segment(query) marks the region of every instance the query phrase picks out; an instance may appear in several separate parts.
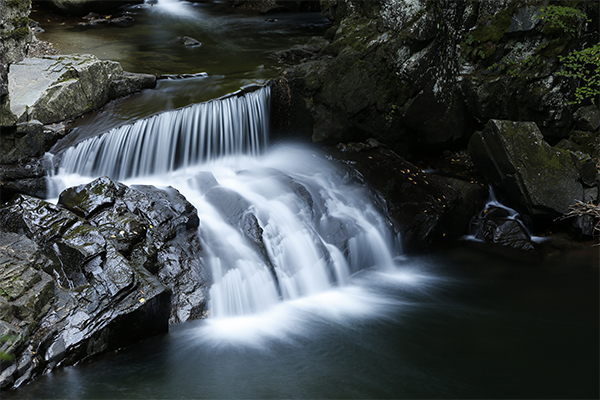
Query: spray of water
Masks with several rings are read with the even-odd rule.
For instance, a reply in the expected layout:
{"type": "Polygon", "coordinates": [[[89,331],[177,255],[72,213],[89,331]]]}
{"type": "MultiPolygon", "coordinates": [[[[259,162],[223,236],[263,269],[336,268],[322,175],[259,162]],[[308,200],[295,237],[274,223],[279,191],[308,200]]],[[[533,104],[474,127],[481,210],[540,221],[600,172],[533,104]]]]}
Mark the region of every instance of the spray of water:
{"type": "MultiPolygon", "coordinates": [[[[105,175],[124,180],[126,184],[140,183],[175,187],[198,209],[204,262],[211,273],[210,306],[212,321],[213,333],[223,329],[239,332],[242,326],[246,338],[250,324],[257,334],[265,334],[262,319],[280,318],[282,307],[295,310],[286,321],[320,307],[329,315],[366,315],[381,306],[381,302],[352,283],[352,276],[359,271],[371,268],[392,273],[400,252],[399,239],[387,218],[379,211],[372,195],[363,187],[345,183],[342,171],[314,149],[296,144],[286,144],[265,148],[268,134],[268,110],[269,88],[264,88],[244,96],[214,101],[163,114],[112,130],[104,135],[81,143],[62,154],[58,172],[51,178],[58,189],[88,181],[94,177],[105,175]]],[[[273,323],[270,330],[282,325],[273,323]]]]}

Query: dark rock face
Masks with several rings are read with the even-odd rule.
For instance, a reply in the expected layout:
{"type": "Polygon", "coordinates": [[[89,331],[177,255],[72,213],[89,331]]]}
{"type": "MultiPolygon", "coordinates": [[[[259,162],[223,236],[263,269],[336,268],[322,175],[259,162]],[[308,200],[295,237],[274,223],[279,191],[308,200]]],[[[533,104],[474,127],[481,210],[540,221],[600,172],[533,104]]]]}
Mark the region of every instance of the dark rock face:
{"type": "Polygon", "coordinates": [[[99,229],[103,236],[108,238],[121,253],[134,260],[159,277],[162,282],[171,288],[174,295],[170,319],[171,324],[201,317],[205,310],[207,279],[203,276],[200,256],[201,248],[197,232],[199,221],[196,210],[179,192],[171,188],[161,190],[152,186],[138,185],[129,187],[113,182],[104,176],[87,185],[67,189],[59,196],[59,203],[88,220],[99,229]]]}
{"type": "Polygon", "coordinates": [[[530,236],[523,224],[505,209],[494,206],[488,206],[477,215],[473,220],[471,226],[471,230],[475,237],[488,243],[493,243],[519,250],[528,251],[533,251],[535,248],[530,236]]]}
{"type": "Polygon", "coordinates": [[[482,208],[488,193],[486,186],[474,180],[465,180],[440,176],[426,173],[388,149],[381,147],[372,140],[371,144],[353,143],[346,145],[338,145],[337,149],[329,151],[333,159],[350,166],[348,179],[367,184],[379,193],[385,209],[397,224],[407,250],[423,249],[432,244],[461,237],[468,232],[469,222],[482,208]],[[354,167],[358,173],[353,172],[354,167]]]}
{"type": "Polygon", "coordinates": [[[198,218],[195,208],[173,189],[162,190],[148,186],[128,187],[105,178],[100,178],[88,184],[64,190],[57,206],[32,197],[19,195],[0,208],[0,257],[2,264],[0,271],[0,331],[15,334],[18,339],[1,349],[16,356],[12,361],[3,361],[1,388],[17,385],[44,371],[71,364],[89,356],[128,345],[149,336],[168,331],[168,323],[203,317],[206,298],[206,289],[199,255],[201,248],[197,234],[198,218]]]}
{"type": "Polygon", "coordinates": [[[583,201],[584,194],[578,171],[569,152],[561,149],[553,148],[546,143],[535,123],[491,120],[482,132],[475,133],[469,143],[469,151],[475,164],[497,189],[511,198],[521,212],[553,218],[569,211],[569,206],[577,200],[583,201]]]}
{"type": "MultiPolygon", "coordinates": [[[[325,36],[328,42],[315,49],[308,46],[281,55],[282,62],[292,65],[274,86],[273,99],[290,98],[290,114],[299,113],[293,109],[300,103],[309,113],[309,133],[313,140],[330,143],[365,140],[370,136],[391,146],[398,154],[408,154],[411,150],[428,151],[428,147],[461,143],[490,119],[501,119],[536,122],[547,139],[555,143],[569,134],[573,124],[573,114],[577,107],[569,104],[578,83],[573,79],[556,75],[559,65],[557,55],[598,42],[598,28],[592,24],[580,26],[577,39],[549,32],[546,28],[547,23],[539,18],[539,6],[524,4],[518,1],[492,2],[384,1],[323,0],[321,4],[323,14],[335,23],[325,36]]],[[[305,115],[298,115],[297,120],[308,119],[305,115]]]]}

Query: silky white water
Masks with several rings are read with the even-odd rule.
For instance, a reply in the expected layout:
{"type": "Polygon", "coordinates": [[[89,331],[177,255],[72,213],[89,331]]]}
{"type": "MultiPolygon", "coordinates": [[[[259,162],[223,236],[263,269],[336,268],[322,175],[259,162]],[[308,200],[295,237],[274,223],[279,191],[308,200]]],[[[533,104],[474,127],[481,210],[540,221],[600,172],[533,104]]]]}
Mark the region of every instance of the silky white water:
{"type": "Polygon", "coordinates": [[[156,11],[169,14],[176,16],[180,18],[190,17],[190,3],[184,1],[176,0],[156,0],[152,1],[146,1],[146,3],[151,5],[156,11]]]}
{"type": "MultiPolygon", "coordinates": [[[[381,300],[352,283],[351,275],[369,268],[391,272],[401,254],[399,240],[389,220],[379,212],[374,198],[364,187],[345,183],[343,171],[314,149],[297,144],[283,144],[267,148],[269,88],[264,88],[244,96],[213,101],[162,114],[124,126],[78,144],[61,155],[60,168],[51,179],[57,191],[66,187],[88,182],[94,177],[105,175],[124,180],[126,184],[151,184],[159,187],[174,186],[198,209],[204,263],[212,277],[209,308],[214,332],[228,331],[236,338],[246,340],[265,331],[264,319],[292,322],[292,315],[303,314],[309,305],[319,304],[324,311],[329,306],[343,314],[366,316],[381,305],[381,300]],[[234,322],[222,318],[247,316],[234,322]],[[282,312],[281,304],[287,305],[286,312],[282,312]]],[[[276,323],[269,328],[282,332],[286,324],[276,323]]]]}

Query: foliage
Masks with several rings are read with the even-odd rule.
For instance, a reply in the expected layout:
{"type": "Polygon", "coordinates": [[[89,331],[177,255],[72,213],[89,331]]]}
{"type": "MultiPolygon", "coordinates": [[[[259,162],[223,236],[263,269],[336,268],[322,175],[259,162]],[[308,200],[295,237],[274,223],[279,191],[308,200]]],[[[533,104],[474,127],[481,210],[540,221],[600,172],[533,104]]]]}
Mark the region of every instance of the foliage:
{"type": "Polygon", "coordinates": [[[399,108],[396,104],[392,104],[390,107],[390,111],[388,113],[385,117],[386,121],[389,123],[393,120],[393,116],[399,108]]]}
{"type": "MultiPolygon", "coordinates": [[[[14,342],[17,338],[16,336],[12,335],[6,335],[0,337],[0,342],[10,342],[8,343],[14,342]]],[[[1,350],[0,351],[0,361],[4,360],[6,361],[10,361],[13,359],[13,355],[9,354],[6,353],[1,350]]]]}
{"type": "Polygon", "coordinates": [[[570,104],[578,104],[590,98],[592,103],[596,105],[596,100],[600,93],[600,42],[592,46],[579,51],[573,51],[566,56],[559,56],[559,61],[564,65],[564,70],[558,72],[559,75],[578,78],[582,81],[582,85],[577,88],[575,94],[576,100],[570,104]]]}
{"type": "Polygon", "coordinates": [[[540,9],[540,19],[547,21],[548,25],[551,29],[558,29],[563,31],[564,33],[571,34],[575,33],[577,25],[579,21],[585,21],[589,22],[591,21],[584,12],[573,7],[563,6],[548,5],[540,9]]]}

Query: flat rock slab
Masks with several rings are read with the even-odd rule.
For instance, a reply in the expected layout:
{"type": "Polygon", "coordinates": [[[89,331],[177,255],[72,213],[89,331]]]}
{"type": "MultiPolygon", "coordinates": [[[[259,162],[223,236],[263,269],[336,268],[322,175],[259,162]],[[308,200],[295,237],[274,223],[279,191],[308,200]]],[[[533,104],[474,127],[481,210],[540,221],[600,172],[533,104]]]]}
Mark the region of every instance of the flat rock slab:
{"type": "Polygon", "coordinates": [[[100,60],[92,55],[71,55],[46,56],[39,58],[29,58],[12,65],[8,77],[8,84],[10,103],[10,110],[17,118],[19,122],[38,120],[45,124],[56,122],[75,117],[102,106],[112,99],[124,95],[155,85],[156,79],[153,75],[141,74],[132,74],[124,72],[120,64],[113,61],[100,60]],[[125,80],[128,85],[122,85],[125,80]]]}

